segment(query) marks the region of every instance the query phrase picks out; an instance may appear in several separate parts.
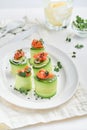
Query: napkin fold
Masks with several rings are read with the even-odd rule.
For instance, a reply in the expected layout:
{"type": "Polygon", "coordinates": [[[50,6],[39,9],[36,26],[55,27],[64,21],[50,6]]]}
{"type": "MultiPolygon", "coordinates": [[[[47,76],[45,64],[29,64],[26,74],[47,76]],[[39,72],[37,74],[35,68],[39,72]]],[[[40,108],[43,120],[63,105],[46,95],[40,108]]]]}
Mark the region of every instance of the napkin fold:
{"type": "Polygon", "coordinates": [[[79,116],[87,115],[87,90],[86,90],[81,86],[79,86],[76,92],[72,98],[67,102],[60,106],[50,109],[40,110],[26,109],[20,108],[16,106],[12,105],[8,103],[5,100],[1,99],[0,100],[0,121],[2,121],[3,122],[12,128],[16,128],[23,127],[28,125],[32,125],[38,123],[45,123],[53,121],[57,121],[66,119],[79,116]],[[3,121],[2,120],[3,118],[3,121]]]}
{"type": "MultiPolygon", "coordinates": [[[[40,110],[28,109],[24,109],[13,105],[5,101],[4,99],[0,98],[0,120],[1,124],[2,122],[6,124],[12,128],[12,129],[15,128],[23,127],[28,125],[32,125],[38,123],[45,123],[53,121],[57,121],[69,118],[80,116],[87,115],[87,90],[82,86],[84,85],[80,84],[76,92],[72,98],[68,101],[62,105],[51,109],[40,110]]],[[[35,25],[39,26],[38,31],[32,34],[33,35],[27,38],[29,41],[29,39],[32,40],[34,38],[41,38],[43,36],[44,39],[51,44],[52,42],[52,38],[54,41],[55,35],[54,31],[49,31],[49,30],[45,28],[44,24],[43,24],[37,20],[33,21],[33,22],[26,19],[26,26],[30,27],[31,26],[35,25]],[[50,39],[50,33],[52,33],[51,37],[50,39]]],[[[15,38],[15,34],[14,36],[11,34],[7,34],[6,36],[1,39],[0,38],[0,43],[9,43],[10,40],[12,40],[12,38],[15,38]]]]}

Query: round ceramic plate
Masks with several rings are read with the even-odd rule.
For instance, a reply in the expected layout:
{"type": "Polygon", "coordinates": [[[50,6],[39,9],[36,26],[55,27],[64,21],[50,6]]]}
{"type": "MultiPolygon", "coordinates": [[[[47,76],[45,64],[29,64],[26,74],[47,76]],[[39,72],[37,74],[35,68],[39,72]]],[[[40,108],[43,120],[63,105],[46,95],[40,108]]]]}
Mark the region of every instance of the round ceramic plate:
{"type": "Polygon", "coordinates": [[[14,78],[10,71],[10,65],[9,60],[17,49],[21,49],[21,48],[25,51],[26,55],[29,59],[30,56],[29,51],[30,46],[29,48],[28,43],[21,42],[21,43],[16,42],[14,43],[8,43],[10,44],[3,46],[5,47],[0,48],[0,96],[9,102],[17,106],[25,108],[34,109],[46,109],[56,107],[66,102],[72,97],[75,92],[77,88],[78,82],[78,74],[75,66],[68,56],[60,50],[50,45],[44,45],[46,46],[46,50],[49,54],[51,58],[53,66],[58,62],[56,61],[60,61],[63,67],[60,71],[61,72],[56,72],[58,83],[57,87],[57,91],[56,95],[51,98],[47,99],[43,99],[39,97],[39,98],[35,95],[34,88],[28,93],[28,95],[21,94],[21,93],[15,90],[14,91],[15,77],[14,78]]]}

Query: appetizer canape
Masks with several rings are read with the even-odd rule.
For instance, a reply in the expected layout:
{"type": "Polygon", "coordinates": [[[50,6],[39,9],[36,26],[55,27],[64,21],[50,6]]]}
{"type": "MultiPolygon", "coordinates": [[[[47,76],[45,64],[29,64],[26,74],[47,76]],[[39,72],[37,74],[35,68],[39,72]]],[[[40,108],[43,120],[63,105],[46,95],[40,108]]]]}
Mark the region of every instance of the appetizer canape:
{"type": "Polygon", "coordinates": [[[14,55],[12,59],[8,60],[10,61],[11,68],[11,72],[14,74],[15,74],[19,71],[18,70],[22,69],[26,66],[28,65],[27,58],[26,59],[25,54],[23,50],[21,49],[19,50],[17,50],[14,55]]]}
{"type": "Polygon", "coordinates": [[[38,40],[34,39],[32,42],[32,47],[30,48],[31,60],[33,57],[33,55],[38,53],[41,52],[45,51],[44,44],[44,43],[43,39],[38,40]]]}
{"type": "Polygon", "coordinates": [[[31,63],[35,74],[42,68],[43,68],[49,71],[50,73],[52,70],[52,66],[50,56],[49,58],[48,53],[44,52],[43,52],[36,54],[32,57],[35,59],[32,60],[32,64],[30,59],[30,65],[31,63]]]}
{"type": "Polygon", "coordinates": [[[23,69],[18,71],[17,76],[16,74],[15,88],[17,90],[21,92],[21,93],[25,93],[32,89],[32,79],[31,68],[28,66],[27,66],[23,69]]]}
{"type": "Polygon", "coordinates": [[[47,71],[47,70],[42,69],[40,70],[39,71],[34,78],[35,86],[35,91],[38,96],[45,98],[49,98],[55,95],[57,91],[57,76],[47,71]]]}

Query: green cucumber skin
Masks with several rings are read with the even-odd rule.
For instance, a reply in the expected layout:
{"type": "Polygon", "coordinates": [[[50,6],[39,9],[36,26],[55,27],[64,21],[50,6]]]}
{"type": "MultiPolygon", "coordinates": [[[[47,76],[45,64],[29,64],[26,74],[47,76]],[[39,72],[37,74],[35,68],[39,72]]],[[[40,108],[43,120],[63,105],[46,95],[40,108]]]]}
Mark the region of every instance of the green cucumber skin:
{"type": "Polygon", "coordinates": [[[54,78],[56,79],[52,81],[54,82],[43,82],[39,80],[38,80],[35,78],[34,77],[35,89],[36,94],[40,96],[41,97],[45,98],[49,98],[55,95],[57,91],[57,78],[54,78]]]}
{"type": "Polygon", "coordinates": [[[26,77],[22,77],[17,74],[16,77],[15,87],[18,91],[20,88],[23,88],[23,90],[31,90],[32,88],[32,76],[26,77]]]}
{"type": "Polygon", "coordinates": [[[44,69],[50,72],[52,72],[52,64],[50,59],[49,62],[45,65],[42,67],[37,68],[33,67],[34,74],[36,75],[40,69],[44,69]]]}
{"type": "Polygon", "coordinates": [[[45,49],[44,48],[38,49],[34,49],[30,48],[30,52],[31,58],[32,59],[34,55],[41,52],[45,52],[45,49]]]}
{"type": "Polygon", "coordinates": [[[47,83],[45,84],[53,82],[56,80],[57,80],[57,76],[55,74],[54,78],[50,79],[44,79],[46,80],[41,79],[36,76],[34,76],[35,80],[39,81],[40,82],[47,83]]]}
{"type": "Polygon", "coordinates": [[[26,62],[21,64],[14,63],[12,60],[9,60],[10,64],[12,64],[16,66],[22,66],[27,64],[25,63],[28,63],[28,60],[26,60],[26,62]]]}
{"type": "Polygon", "coordinates": [[[45,95],[38,94],[35,90],[36,95],[40,96],[38,97],[46,98],[50,98],[56,95],[56,92],[49,96],[50,95],[43,96],[45,95]]]}
{"type": "Polygon", "coordinates": [[[20,70],[24,68],[28,65],[28,63],[24,64],[16,65],[10,62],[11,70],[12,74],[15,74],[13,75],[17,74],[18,70],[20,70]]]}

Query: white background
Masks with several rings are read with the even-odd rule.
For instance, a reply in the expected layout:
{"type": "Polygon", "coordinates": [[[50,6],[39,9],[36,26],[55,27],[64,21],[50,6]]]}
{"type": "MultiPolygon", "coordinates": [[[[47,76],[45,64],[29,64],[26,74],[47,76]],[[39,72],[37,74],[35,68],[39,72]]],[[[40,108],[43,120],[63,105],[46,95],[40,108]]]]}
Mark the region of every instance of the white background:
{"type": "MultiPolygon", "coordinates": [[[[16,9],[24,8],[37,7],[42,7],[43,3],[43,0],[0,0],[0,9],[10,9],[15,8],[13,9],[18,8],[16,9]]],[[[83,6],[87,7],[87,0],[73,0],[74,2],[74,6],[83,6]]]]}

